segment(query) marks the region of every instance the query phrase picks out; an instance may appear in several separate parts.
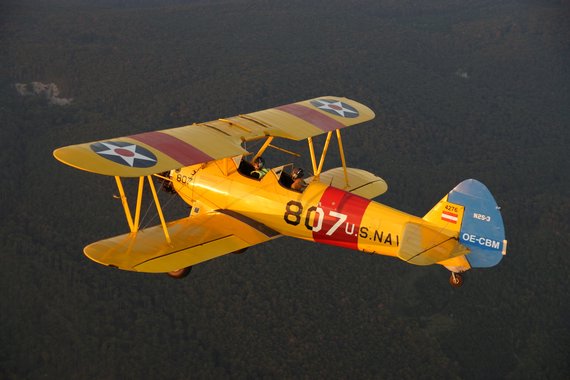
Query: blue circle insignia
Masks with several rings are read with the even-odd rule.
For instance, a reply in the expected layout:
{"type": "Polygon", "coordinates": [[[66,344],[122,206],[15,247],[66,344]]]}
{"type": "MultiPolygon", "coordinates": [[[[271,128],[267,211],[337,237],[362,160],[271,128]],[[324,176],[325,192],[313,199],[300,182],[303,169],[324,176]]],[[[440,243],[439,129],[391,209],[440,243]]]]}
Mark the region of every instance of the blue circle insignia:
{"type": "Polygon", "coordinates": [[[336,100],[322,99],[317,99],[310,102],[311,104],[319,109],[337,116],[340,116],[346,118],[355,118],[359,116],[359,112],[355,108],[351,106],[346,103],[336,100]]]}
{"type": "Polygon", "coordinates": [[[90,145],[91,149],[100,156],[119,164],[131,167],[140,168],[146,168],[154,166],[157,162],[157,158],[151,151],[141,146],[129,142],[119,141],[109,141],[105,142],[97,142],[90,145]]]}

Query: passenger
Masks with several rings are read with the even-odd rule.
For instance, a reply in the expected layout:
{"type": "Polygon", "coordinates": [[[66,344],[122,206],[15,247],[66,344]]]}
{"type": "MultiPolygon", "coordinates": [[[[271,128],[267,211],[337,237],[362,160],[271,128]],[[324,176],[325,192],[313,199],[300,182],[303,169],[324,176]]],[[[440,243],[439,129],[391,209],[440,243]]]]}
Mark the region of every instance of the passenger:
{"type": "Polygon", "coordinates": [[[253,165],[255,170],[251,171],[250,175],[254,178],[261,179],[267,174],[269,170],[264,167],[265,166],[265,162],[263,158],[260,156],[254,160],[253,165]]]}
{"type": "Polygon", "coordinates": [[[302,168],[295,168],[292,172],[291,176],[293,180],[293,182],[290,187],[294,190],[303,192],[302,191],[308,186],[302,178],[304,176],[304,172],[302,168]]]}

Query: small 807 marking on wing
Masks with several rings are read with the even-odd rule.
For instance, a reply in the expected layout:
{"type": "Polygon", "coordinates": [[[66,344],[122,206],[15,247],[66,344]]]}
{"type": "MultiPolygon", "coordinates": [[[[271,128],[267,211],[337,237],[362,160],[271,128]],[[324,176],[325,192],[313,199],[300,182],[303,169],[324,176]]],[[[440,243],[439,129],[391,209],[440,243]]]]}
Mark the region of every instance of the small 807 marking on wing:
{"type": "Polygon", "coordinates": [[[184,186],[190,187],[192,186],[193,176],[194,173],[193,172],[191,176],[189,176],[178,174],[176,176],[176,181],[180,183],[184,186]]]}

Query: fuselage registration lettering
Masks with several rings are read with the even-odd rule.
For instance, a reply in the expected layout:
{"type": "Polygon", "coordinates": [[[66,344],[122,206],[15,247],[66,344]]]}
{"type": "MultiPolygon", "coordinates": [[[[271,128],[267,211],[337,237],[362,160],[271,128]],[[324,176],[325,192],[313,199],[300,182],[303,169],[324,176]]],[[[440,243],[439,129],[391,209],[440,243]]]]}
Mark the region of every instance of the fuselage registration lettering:
{"type": "Polygon", "coordinates": [[[359,236],[364,239],[368,238],[369,240],[376,241],[385,245],[391,245],[399,246],[399,235],[397,234],[392,235],[390,232],[386,233],[384,231],[375,229],[372,233],[368,227],[362,226],[360,230],[359,236]]]}
{"type": "Polygon", "coordinates": [[[484,247],[495,249],[500,249],[501,242],[490,239],[485,237],[467,233],[463,233],[462,236],[462,240],[466,242],[477,244],[484,247]]]}
{"type": "MultiPolygon", "coordinates": [[[[349,218],[347,214],[331,210],[326,211],[319,206],[312,206],[307,208],[304,219],[304,227],[313,232],[324,232],[326,236],[331,236],[338,231],[343,231],[345,235],[354,237],[358,236],[363,239],[367,239],[382,244],[392,246],[399,246],[399,235],[381,230],[368,228],[364,226],[358,227],[354,223],[346,222],[349,218]],[[323,223],[326,219],[330,219],[331,223],[323,223]]],[[[286,223],[295,226],[299,225],[303,219],[302,215],[304,211],[303,206],[300,202],[291,200],[286,205],[283,217],[286,223]]]]}
{"type": "MultiPolygon", "coordinates": [[[[325,219],[325,211],[320,207],[312,206],[307,209],[305,217],[305,222],[304,224],[307,229],[316,232],[322,231],[323,226],[323,222],[325,219]],[[311,223],[311,218],[314,214],[314,227],[311,223]]],[[[327,236],[332,236],[345,222],[345,233],[348,235],[354,235],[354,231],[355,227],[353,223],[351,227],[346,221],[349,215],[331,210],[329,210],[328,215],[336,220],[333,225],[329,227],[327,231],[325,232],[327,236]]],[[[286,223],[296,226],[301,222],[303,210],[303,206],[300,202],[291,200],[287,203],[284,215],[284,219],[286,223]]]]}

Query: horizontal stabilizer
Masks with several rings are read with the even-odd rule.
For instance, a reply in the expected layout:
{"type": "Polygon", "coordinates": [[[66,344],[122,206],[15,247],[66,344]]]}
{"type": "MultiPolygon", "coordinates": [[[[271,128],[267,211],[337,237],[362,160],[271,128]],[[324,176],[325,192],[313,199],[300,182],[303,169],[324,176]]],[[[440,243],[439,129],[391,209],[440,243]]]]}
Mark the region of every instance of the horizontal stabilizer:
{"type": "Polygon", "coordinates": [[[470,251],[464,246],[458,242],[457,238],[439,232],[421,224],[413,223],[407,223],[404,228],[402,242],[398,254],[399,258],[409,263],[417,265],[429,265],[458,256],[467,254],[470,251]]]}
{"type": "Polygon", "coordinates": [[[84,248],[84,252],[91,259],[104,265],[113,266],[125,270],[155,273],[168,272],[188,267],[278,237],[278,233],[244,216],[222,211],[193,216],[166,223],[171,241],[167,242],[161,225],[155,226],[133,233],[125,234],[93,243],[84,248]]]}

